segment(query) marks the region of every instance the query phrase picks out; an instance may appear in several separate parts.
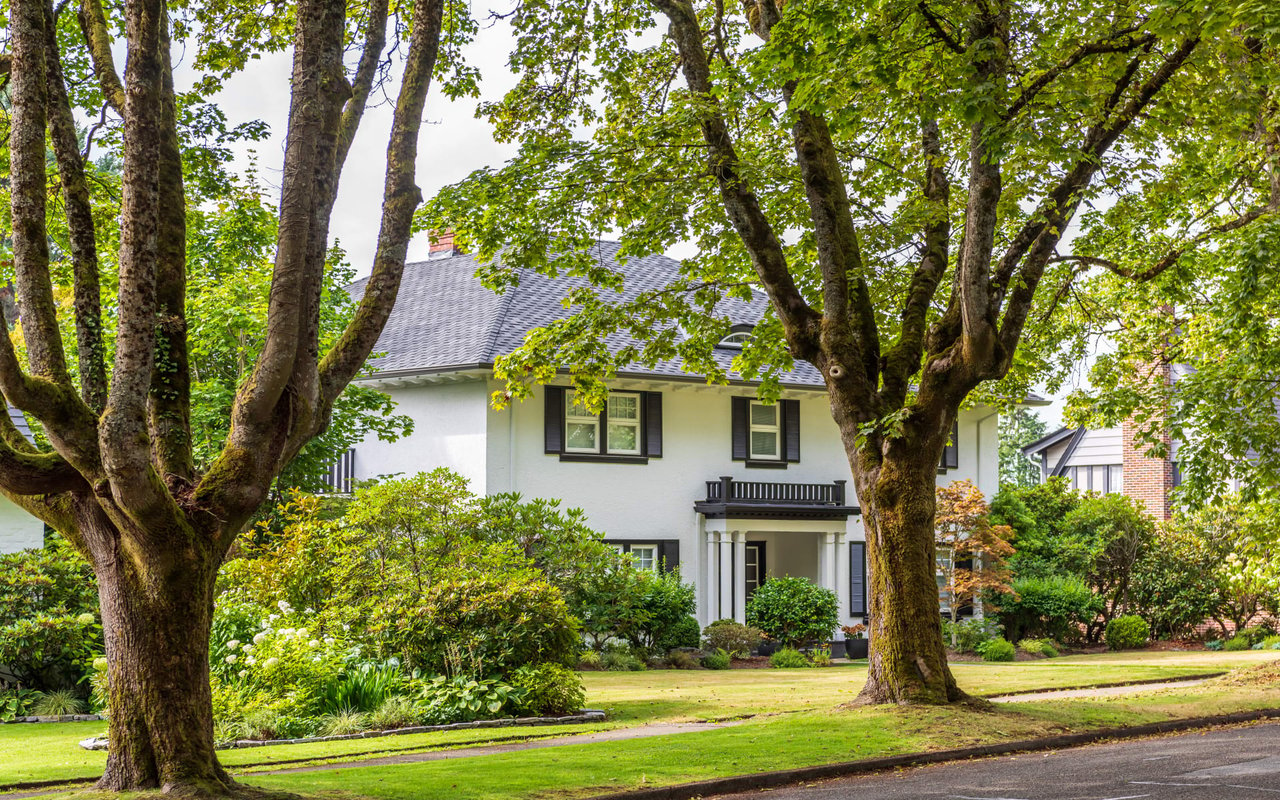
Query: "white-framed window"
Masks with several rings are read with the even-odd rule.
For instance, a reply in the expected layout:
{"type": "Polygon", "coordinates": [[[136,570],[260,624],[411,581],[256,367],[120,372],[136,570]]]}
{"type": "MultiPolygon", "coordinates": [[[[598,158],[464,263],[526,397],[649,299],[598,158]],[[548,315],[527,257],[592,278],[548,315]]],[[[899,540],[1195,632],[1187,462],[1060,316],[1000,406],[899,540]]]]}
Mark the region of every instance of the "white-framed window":
{"type": "Polygon", "coordinates": [[[781,440],[779,420],[779,404],[768,405],[752,401],[749,410],[749,458],[753,460],[777,460],[781,458],[781,440]]]}
{"type": "Polygon", "coordinates": [[[936,577],[938,588],[938,593],[941,613],[950,614],[953,599],[949,584],[949,578],[952,566],[953,552],[949,547],[938,547],[936,553],[936,577]]]}
{"type": "Polygon", "coordinates": [[[600,416],[592,412],[584,405],[577,403],[577,392],[568,392],[565,405],[565,451],[573,453],[600,453],[600,438],[599,434],[600,416]]]}
{"type": "Polygon", "coordinates": [[[637,568],[649,570],[655,570],[658,566],[658,547],[654,544],[633,544],[630,548],[630,553],[634,561],[637,568]]]}
{"type": "Polygon", "coordinates": [[[607,398],[604,415],[591,412],[585,405],[578,402],[577,392],[567,392],[565,407],[565,452],[624,455],[641,455],[641,428],[642,401],[640,393],[610,392],[607,398]]]}
{"type": "Polygon", "coordinates": [[[607,400],[607,452],[615,454],[629,454],[636,455],[641,452],[641,396],[636,393],[610,393],[607,400]]]}
{"type": "Polygon", "coordinates": [[[720,340],[717,346],[723,348],[741,350],[751,337],[751,333],[747,331],[738,331],[729,334],[720,340]]]}

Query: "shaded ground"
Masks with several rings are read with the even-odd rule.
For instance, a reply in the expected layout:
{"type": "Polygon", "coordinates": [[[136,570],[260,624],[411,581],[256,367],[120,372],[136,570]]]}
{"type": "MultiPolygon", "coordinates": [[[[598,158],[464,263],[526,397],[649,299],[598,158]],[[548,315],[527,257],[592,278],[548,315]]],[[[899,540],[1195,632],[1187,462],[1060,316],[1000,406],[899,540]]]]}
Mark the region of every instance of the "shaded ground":
{"type": "MultiPolygon", "coordinates": [[[[1273,723],[1094,746],[1055,752],[1004,757],[908,769],[891,774],[844,779],[811,786],[771,790],[767,795],[770,800],[836,800],[872,798],[879,800],[1137,800],[1252,800],[1280,795],[1280,724],[1273,723]]],[[[758,792],[727,796],[740,800],[766,796],[758,792]]]]}

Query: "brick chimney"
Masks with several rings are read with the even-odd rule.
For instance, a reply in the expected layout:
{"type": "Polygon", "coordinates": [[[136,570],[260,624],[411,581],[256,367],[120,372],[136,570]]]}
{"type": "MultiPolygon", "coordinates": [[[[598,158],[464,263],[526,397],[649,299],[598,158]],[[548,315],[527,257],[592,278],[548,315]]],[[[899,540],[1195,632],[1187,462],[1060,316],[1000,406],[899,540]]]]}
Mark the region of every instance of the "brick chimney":
{"type": "Polygon", "coordinates": [[[428,232],[429,240],[429,249],[428,258],[432,260],[452,257],[457,251],[454,245],[454,233],[450,228],[440,231],[432,231],[428,232]]]}
{"type": "MultiPolygon", "coordinates": [[[[1122,422],[1123,472],[1123,493],[1145,507],[1148,513],[1158,520],[1168,520],[1171,515],[1169,493],[1174,487],[1174,467],[1170,437],[1167,432],[1160,435],[1167,454],[1163,457],[1151,457],[1146,454],[1147,444],[1137,441],[1139,426],[1129,417],[1122,422]]],[[[1162,382],[1166,388],[1171,384],[1171,367],[1166,364],[1152,364],[1139,368],[1145,377],[1153,382],[1162,382]]]]}

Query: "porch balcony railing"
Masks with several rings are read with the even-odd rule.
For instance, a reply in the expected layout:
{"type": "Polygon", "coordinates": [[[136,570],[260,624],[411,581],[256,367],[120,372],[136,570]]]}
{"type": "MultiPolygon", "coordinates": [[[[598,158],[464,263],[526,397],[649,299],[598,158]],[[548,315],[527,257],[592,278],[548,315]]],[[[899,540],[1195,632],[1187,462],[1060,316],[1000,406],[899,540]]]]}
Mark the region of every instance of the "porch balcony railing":
{"type": "Polygon", "coordinates": [[[792,483],[736,480],[728,476],[723,476],[718,480],[706,482],[706,503],[729,503],[740,504],[755,503],[771,505],[816,506],[845,506],[846,492],[846,480],[838,480],[828,483],[792,483]]]}

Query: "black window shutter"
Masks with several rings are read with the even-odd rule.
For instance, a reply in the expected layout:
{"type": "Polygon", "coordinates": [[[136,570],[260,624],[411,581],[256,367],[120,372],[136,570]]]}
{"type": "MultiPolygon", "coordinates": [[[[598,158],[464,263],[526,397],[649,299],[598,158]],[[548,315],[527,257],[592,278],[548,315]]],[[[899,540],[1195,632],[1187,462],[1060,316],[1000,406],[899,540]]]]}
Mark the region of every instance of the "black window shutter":
{"type": "Polygon", "coordinates": [[[663,572],[670,572],[679,568],[680,563],[679,546],[679,540],[664,540],[659,542],[658,552],[663,572]]]}
{"type": "Polygon", "coordinates": [[[939,464],[939,473],[945,472],[946,470],[958,468],[958,447],[959,429],[957,420],[953,425],[953,427],[949,442],[945,446],[939,464]]]}
{"type": "Polygon", "coordinates": [[[866,615],[866,573],[865,542],[849,542],[850,562],[850,616],[866,615]]]}
{"type": "Polygon", "coordinates": [[[745,397],[733,397],[731,412],[732,436],[732,460],[748,460],[748,416],[750,399],[745,397]]]}
{"type": "Polygon", "coordinates": [[[645,392],[642,399],[644,410],[644,454],[651,457],[662,457],[663,434],[662,429],[663,420],[662,415],[662,395],[658,392],[645,392]]]}
{"type": "Polygon", "coordinates": [[[545,452],[549,454],[554,453],[558,454],[563,452],[564,433],[565,391],[563,387],[546,386],[545,391],[544,428],[545,452]]]}
{"type": "Polygon", "coordinates": [[[796,463],[800,462],[800,408],[798,400],[780,400],[785,447],[783,452],[785,461],[796,463]]]}

